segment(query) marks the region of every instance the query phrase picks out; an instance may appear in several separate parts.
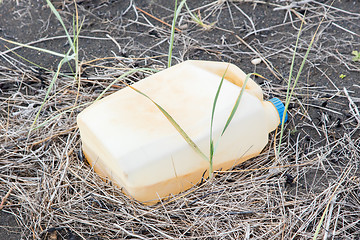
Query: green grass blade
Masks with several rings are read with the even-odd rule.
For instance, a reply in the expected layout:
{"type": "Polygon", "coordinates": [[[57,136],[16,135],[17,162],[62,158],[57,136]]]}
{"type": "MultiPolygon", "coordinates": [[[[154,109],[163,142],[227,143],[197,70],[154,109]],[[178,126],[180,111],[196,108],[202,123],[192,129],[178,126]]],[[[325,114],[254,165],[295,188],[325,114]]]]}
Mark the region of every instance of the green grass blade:
{"type": "Polygon", "coordinates": [[[70,112],[80,107],[84,106],[89,105],[97,101],[103,97],[103,96],[114,84],[127,76],[139,71],[144,72],[156,72],[159,70],[148,68],[142,68],[138,69],[134,69],[127,72],[123,74],[107,86],[93,102],[86,103],[73,107],[58,114],[43,122],[37,126],[32,128],[31,130],[35,130],[40,128],[46,125],[53,120],[65,113],[70,112]]]}
{"type": "Polygon", "coordinates": [[[84,103],[73,107],[63,111],[58,114],[55,114],[57,115],[51,117],[45,121],[35,127],[34,127],[30,130],[34,130],[39,129],[45,126],[52,121],[62,115],[66,113],[68,113],[74,111],[74,110],[84,106],[90,105],[92,103],[90,102],[86,102],[88,103],[84,103]]]}
{"type": "Polygon", "coordinates": [[[210,164],[209,175],[210,173],[210,178],[212,177],[213,169],[213,157],[215,149],[214,148],[214,143],[212,135],[213,135],[213,124],[215,111],[217,102],[222,85],[227,71],[229,67],[229,65],[228,65],[223,75],[216,93],[213,104],[211,116],[210,129],[210,154],[209,158],[210,164]]]}
{"type": "Polygon", "coordinates": [[[72,41],[73,41],[70,36],[60,15],[56,9],[50,1],[51,0],[46,0],[47,3],[51,10],[58,20],[64,29],[70,45],[72,50],[75,54],[76,50],[72,41]]]}
{"type": "Polygon", "coordinates": [[[168,120],[175,128],[195,152],[199,154],[202,158],[208,162],[209,160],[207,156],[203,153],[197,145],[186,133],[180,126],[171,116],[171,115],[167,113],[167,111],[154,101],[148,96],[144,93],[137,89],[129,85],[126,85],[131,88],[148,99],[153,103],[155,104],[155,105],[163,114],[168,120]]]}
{"type": "Polygon", "coordinates": [[[225,132],[233,118],[236,112],[243,94],[245,90],[246,86],[247,83],[251,75],[255,75],[260,77],[263,78],[265,78],[264,77],[256,73],[249,73],[251,74],[247,74],[244,82],[240,92],[235,103],[231,112],[229,116],[222,132],[221,135],[222,136],[225,132]]]}
{"type": "Polygon", "coordinates": [[[212,178],[213,174],[213,162],[214,150],[215,152],[214,147],[214,143],[212,138],[210,138],[210,154],[208,162],[209,160],[209,177],[212,178]]]}
{"type": "Polygon", "coordinates": [[[147,68],[143,68],[141,69],[134,69],[127,72],[123,74],[118,78],[111,83],[97,98],[95,101],[99,100],[105,93],[115,82],[120,81],[140,94],[147,98],[157,106],[157,107],[164,115],[168,120],[175,128],[196,153],[198,153],[201,157],[207,161],[209,161],[209,160],[206,156],[200,149],[185,132],[167,112],[163,108],[144,93],[140,91],[132,86],[129,85],[125,82],[122,79],[129,75],[133,74],[134,72],[141,71],[156,71],[158,70],[147,68]]]}
{"type": "Polygon", "coordinates": [[[20,43],[6,39],[5,39],[1,37],[0,36],[0,40],[2,40],[9,43],[23,47],[24,47],[35,50],[46,53],[63,58],[69,58],[69,60],[73,59],[73,55],[71,55],[71,56],[59,53],[49,50],[41,48],[40,48],[33,46],[21,43],[20,43]]]}
{"type": "Polygon", "coordinates": [[[145,72],[157,72],[158,70],[150,68],[139,68],[137,69],[133,69],[129,71],[126,72],[117,78],[104,89],[101,94],[97,97],[95,101],[97,101],[102,98],[105,93],[117,82],[120,81],[127,85],[127,86],[129,85],[121,80],[128,76],[136,72],[140,72],[138,71],[145,72]]]}
{"type": "Polygon", "coordinates": [[[34,66],[35,66],[40,69],[53,73],[55,73],[52,70],[41,66],[41,65],[35,63],[31,61],[19,54],[5,46],[8,50],[10,50],[10,52],[20,58],[34,66]]]}
{"type": "Polygon", "coordinates": [[[185,2],[185,6],[188,12],[193,20],[194,21],[198,24],[201,25],[203,24],[201,20],[196,16],[192,13],[187,4],[185,2]]]}
{"type": "MultiPolygon", "coordinates": [[[[321,25],[324,20],[326,15],[324,15],[319,24],[316,30],[308,47],[298,72],[292,88],[290,93],[289,94],[291,75],[292,77],[293,66],[295,58],[297,44],[300,37],[300,33],[303,25],[302,21],[301,27],[298,34],[296,42],[296,46],[294,50],[294,54],[293,56],[292,63],[289,76],[289,80],[286,98],[285,107],[284,113],[282,118],[280,136],[277,153],[279,156],[281,144],[284,128],[285,115],[287,111],[290,101],[292,95],[299,79],[309,53],[314,42],[318,31],[321,25]]],[[[334,2],[334,0],[333,0],[329,7],[330,8],[334,2]]],[[[328,12],[329,8],[327,11],[328,12]]]]}
{"type": "Polygon", "coordinates": [[[170,42],[168,56],[168,68],[171,67],[172,54],[173,48],[174,39],[175,31],[176,18],[177,18],[176,14],[177,10],[177,0],[175,0],[174,16],[173,18],[171,31],[170,42]]]}
{"type": "MultiPolygon", "coordinates": [[[[279,141],[277,153],[278,154],[280,153],[280,149],[283,133],[284,129],[284,125],[285,115],[287,111],[289,104],[295,88],[302,72],[303,68],[305,64],[310,51],[313,44],[315,40],[315,38],[321,25],[324,20],[324,17],[323,17],[320,22],[313,36],[303,59],[296,77],[292,88],[289,94],[287,94],[285,106],[285,108],[281,124],[280,138],[279,141]]],[[[298,41],[300,34],[298,34],[297,41],[298,41]]],[[[301,27],[300,30],[298,31],[301,31],[301,27]]],[[[295,55],[295,50],[294,53],[295,55]]],[[[294,57],[293,60],[294,62],[294,57]]]]}
{"type": "Polygon", "coordinates": [[[168,56],[168,67],[171,67],[172,55],[173,47],[174,43],[175,27],[176,22],[177,18],[180,13],[182,8],[186,1],[187,0],[182,0],[178,7],[177,4],[177,0],[175,0],[174,18],[173,18],[171,31],[170,42],[168,56]]]}
{"type": "MultiPolygon", "coordinates": [[[[10,52],[20,58],[34,66],[39,67],[37,68],[42,69],[50,73],[51,73],[55,74],[56,73],[52,70],[48,68],[46,68],[40,65],[29,60],[21,55],[10,49],[6,46],[5,46],[10,52]]],[[[59,73],[59,76],[67,77],[69,78],[74,76],[71,76],[67,74],[59,73]]]]}
{"type": "Polygon", "coordinates": [[[352,168],[350,165],[347,170],[343,172],[340,180],[336,186],[331,196],[321,217],[316,229],[313,237],[312,240],[316,240],[321,229],[322,224],[329,209],[331,202],[336,194],[338,189],[342,184],[345,178],[348,174],[352,168]]]}
{"type": "Polygon", "coordinates": [[[62,66],[66,61],[66,58],[63,58],[58,65],[58,67],[56,73],[55,73],[51,82],[47,90],[46,94],[42,103],[38,111],[32,124],[30,128],[29,135],[33,129],[34,125],[35,125],[40,114],[47,100],[48,96],[49,96],[52,89],[60,72],[60,70],[62,66]]]}
{"type": "Polygon", "coordinates": [[[279,144],[278,146],[277,155],[279,155],[280,151],[281,142],[283,134],[285,118],[287,110],[291,97],[289,93],[290,93],[291,84],[293,69],[295,62],[296,53],[303,25],[303,21],[302,20],[301,24],[297,37],[295,47],[293,51],[293,53],[291,65],[289,75],[287,90],[286,94],[285,107],[284,113],[282,117],[281,127],[280,134],[279,144]]]}
{"type": "Polygon", "coordinates": [[[214,120],[215,111],[218,98],[223,82],[227,71],[229,66],[229,64],[225,71],[219,84],[219,86],[216,93],[213,104],[211,116],[210,131],[210,138],[212,139],[213,120],[214,120]]]}
{"type": "MultiPolygon", "coordinates": [[[[291,84],[293,69],[295,63],[296,53],[298,45],[298,44],[302,30],[303,26],[303,20],[301,23],[300,29],[299,29],[296,41],[295,47],[293,51],[293,53],[291,65],[289,75],[287,91],[286,96],[286,102],[290,101],[289,94],[291,84]]],[[[285,110],[284,113],[285,114],[286,114],[285,110]]],[[[284,114],[283,119],[285,116],[284,114]]]]}

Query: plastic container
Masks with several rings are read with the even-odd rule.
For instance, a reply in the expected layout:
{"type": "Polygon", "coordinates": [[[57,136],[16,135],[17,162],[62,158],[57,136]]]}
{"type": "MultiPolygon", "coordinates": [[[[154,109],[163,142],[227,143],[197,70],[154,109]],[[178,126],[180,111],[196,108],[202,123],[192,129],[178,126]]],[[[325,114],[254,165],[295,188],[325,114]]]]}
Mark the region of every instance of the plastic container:
{"type": "MultiPolygon", "coordinates": [[[[148,99],[131,88],[127,87],[112,94],[93,104],[80,113],[77,120],[81,135],[83,152],[88,161],[99,175],[110,180],[123,189],[125,193],[142,202],[152,204],[172,194],[176,194],[197,184],[203,176],[208,176],[209,163],[202,158],[193,150],[156,106],[148,99]]],[[[205,154],[209,155],[209,139],[211,112],[215,95],[222,77],[227,67],[225,78],[218,100],[213,125],[213,135],[215,143],[219,140],[214,157],[214,170],[220,169],[226,170],[259,154],[268,142],[268,134],[277,128],[283,115],[284,105],[277,99],[270,101],[263,101],[262,90],[253,80],[249,80],[236,113],[225,134],[219,139],[220,134],[233,107],[246,76],[244,72],[234,65],[226,63],[203,61],[186,61],[150,76],[132,85],[146,94],[168,112],[205,154]]]]}

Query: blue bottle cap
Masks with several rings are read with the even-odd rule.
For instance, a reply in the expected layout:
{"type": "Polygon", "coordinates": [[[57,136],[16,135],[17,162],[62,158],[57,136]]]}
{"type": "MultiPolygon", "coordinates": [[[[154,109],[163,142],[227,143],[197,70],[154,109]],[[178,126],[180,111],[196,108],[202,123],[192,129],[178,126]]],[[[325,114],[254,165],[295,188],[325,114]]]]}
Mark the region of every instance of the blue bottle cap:
{"type": "MultiPolygon", "coordinates": [[[[272,98],[268,101],[270,102],[274,105],[278,112],[280,119],[280,124],[281,126],[283,115],[284,115],[285,107],[283,103],[277,98],[272,98]]],[[[283,122],[286,122],[288,118],[288,115],[286,111],[285,116],[285,121],[283,122]]]]}

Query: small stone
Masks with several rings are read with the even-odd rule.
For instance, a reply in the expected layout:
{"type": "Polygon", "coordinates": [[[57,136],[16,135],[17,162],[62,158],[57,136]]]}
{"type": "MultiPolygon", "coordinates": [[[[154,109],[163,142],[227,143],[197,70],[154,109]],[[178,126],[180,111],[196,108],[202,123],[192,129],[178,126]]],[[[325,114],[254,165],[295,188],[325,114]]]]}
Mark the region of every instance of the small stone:
{"type": "Polygon", "coordinates": [[[252,60],[251,61],[251,62],[253,65],[257,65],[261,63],[262,59],[261,61],[261,58],[256,58],[252,60]]]}
{"type": "Polygon", "coordinates": [[[178,29],[184,30],[188,28],[188,24],[183,24],[177,27],[180,28],[178,29]]]}

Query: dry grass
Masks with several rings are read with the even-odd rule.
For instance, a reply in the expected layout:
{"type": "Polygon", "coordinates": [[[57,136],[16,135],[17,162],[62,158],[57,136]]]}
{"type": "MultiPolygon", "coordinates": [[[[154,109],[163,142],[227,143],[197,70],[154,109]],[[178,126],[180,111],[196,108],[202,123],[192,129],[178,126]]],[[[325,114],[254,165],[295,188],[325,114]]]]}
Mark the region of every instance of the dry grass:
{"type": "MultiPolygon", "coordinates": [[[[83,108],[68,110],[94,100],[117,77],[136,66],[152,67],[160,69],[166,66],[167,47],[161,48],[171,34],[167,26],[158,27],[139,11],[136,19],[128,24],[138,24],[157,32],[161,36],[151,48],[132,47],[134,51],[140,53],[135,57],[117,57],[82,63],[82,71],[88,73],[78,81],[70,76],[60,76],[39,118],[39,123],[49,120],[44,126],[34,131],[28,136],[29,129],[46,93],[46,87],[52,78],[52,73],[40,71],[13,59],[13,67],[0,66],[0,199],[0,209],[14,215],[22,228],[24,238],[71,239],[76,235],[80,239],[302,239],[312,239],[323,213],[324,221],[320,228],[319,239],[355,239],[360,237],[360,172],[359,168],[360,150],[360,118],[358,110],[360,85],[358,75],[360,71],[359,63],[351,61],[351,47],[360,50],[359,37],[349,22],[360,23],[360,15],[332,7],[322,30],[308,58],[306,71],[291,100],[290,121],[287,123],[279,157],[275,157],[274,146],[275,132],[270,135],[269,144],[261,155],[227,172],[217,172],[215,178],[155,206],[145,206],[128,198],[110,183],[103,182],[93,171],[81,154],[81,142],[75,120],[77,113],[83,108]],[[335,25],[335,29],[341,29],[343,38],[334,37],[328,28],[335,25]],[[342,72],[354,82],[341,82],[337,78],[342,72]],[[153,57],[147,56],[150,50],[153,57]],[[319,83],[313,78],[322,79],[319,83]]],[[[174,61],[180,61],[190,56],[196,56],[196,50],[204,51],[206,55],[231,61],[240,56],[246,72],[256,71],[270,79],[261,83],[266,96],[274,95],[283,99],[286,91],[286,77],[296,35],[281,29],[285,26],[296,33],[304,9],[308,9],[304,34],[301,38],[299,57],[299,62],[324,11],[324,4],[305,0],[303,5],[283,8],[260,1],[255,5],[245,5],[247,1],[217,1],[199,7],[204,23],[212,23],[215,17],[219,22],[213,27],[218,33],[229,34],[223,39],[202,39],[199,35],[211,34],[211,30],[205,30],[192,23],[189,14],[184,12],[182,21],[188,25],[189,30],[175,34],[174,61]],[[234,24],[238,24],[235,15],[239,6],[250,6],[256,9],[269,5],[270,10],[296,12],[277,25],[257,24],[252,16],[244,16],[245,30],[240,35],[249,45],[244,45],[220,22],[223,16],[229,17],[234,24]],[[273,31],[277,38],[248,38],[256,33],[267,32],[273,31]],[[267,60],[267,65],[251,66],[250,60],[259,56],[267,60]],[[226,13],[230,9],[234,16],[226,13]]],[[[131,83],[145,77],[145,73],[134,73],[125,80],[131,83]]],[[[124,87],[120,84],[111,87],[107,94],[124,87]]],[[[7,52],[1,56],[9,59],[14,56],[7,52]]],[[[131,46],[122,46],[122,51],[130,51],[131,46]]],[[[172,20],[170,15],[165,20],[172,20]]]]}

